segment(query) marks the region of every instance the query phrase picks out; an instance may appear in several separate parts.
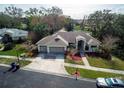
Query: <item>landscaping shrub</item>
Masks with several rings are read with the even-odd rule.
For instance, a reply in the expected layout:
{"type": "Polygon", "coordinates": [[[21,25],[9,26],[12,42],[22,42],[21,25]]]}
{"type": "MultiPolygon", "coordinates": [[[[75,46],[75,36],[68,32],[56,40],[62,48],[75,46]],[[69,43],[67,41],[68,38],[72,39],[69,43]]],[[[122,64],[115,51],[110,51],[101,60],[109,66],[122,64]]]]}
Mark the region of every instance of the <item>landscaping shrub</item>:
{"type": "Polygon", "coordinates": [[[112,54],[118,57],[123,60],[124,60],[124,50],[117,49],[119,50],[114,50],[113,49],[112,54]]]}
{"type": "Polygon", "coordinates": [[[4,44],[5,48],[4,46],[4,51],[7,50],[9,50],[13,48],[13,44],[9,42],[9,43],[4,44]]]}
{"type": "Polygon", "coordinates": [[[27,55],[29,57],[33,57],[34,54],[32,52],[28,52],[27,55]]]}
{"type": "Polygon", "coordinates": [[[89,55],[87,56],[99,57],[100,57],[102,53],[98,52],[85,52],[85,54],[89,55]]]}
{"type": "Polygon", "coordinates": [[[36,56],[38,53],[38,51],[37,46],[36,46],[32,44],[31,46],[30,44],[29,52],[33,53],[32,54],[32,56],[36,56]]]}
{"type": "Polygon", "coordinates": [[[5,34],[2,39],[2,42],[3,44],[12,43],[13,41],[11,36],[7,34],[5,34]]]}
{"type": "Polygon", "coordinates": [[[104,59],[111,60],[111,55],[110,54],[108,55],[107,53],[97,52],[85,52],[87,56],[96,57],[100,57],[104,59]]]}
{"type": "Polygon", "coordinates": [[[16,49],[19,51],[27,52],[26,48],[24,46],[20,46],[16,49]]]}

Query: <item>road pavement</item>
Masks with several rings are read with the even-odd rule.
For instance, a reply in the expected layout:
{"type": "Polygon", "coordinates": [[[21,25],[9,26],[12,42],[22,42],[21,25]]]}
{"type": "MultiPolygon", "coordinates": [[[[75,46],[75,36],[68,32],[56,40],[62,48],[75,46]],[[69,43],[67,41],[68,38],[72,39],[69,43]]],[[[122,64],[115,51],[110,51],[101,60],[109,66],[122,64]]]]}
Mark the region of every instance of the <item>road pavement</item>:
{"type": "Polygon", "coordinates": [[[10,72],[9,72],[5,74],[3,74],[4,71],[8,69],[8,67],[6,67],[0,66],[0,88],[92,88],[96,87],[95,84],[95,82],[93,82],[89,80],[90,81],[84,79],[80,80],[76,80],[73,78],[65,77],[54,75],[44,73],[40,73],[31,71],[23,70],[22,69],[14,73],[10,72]]]}

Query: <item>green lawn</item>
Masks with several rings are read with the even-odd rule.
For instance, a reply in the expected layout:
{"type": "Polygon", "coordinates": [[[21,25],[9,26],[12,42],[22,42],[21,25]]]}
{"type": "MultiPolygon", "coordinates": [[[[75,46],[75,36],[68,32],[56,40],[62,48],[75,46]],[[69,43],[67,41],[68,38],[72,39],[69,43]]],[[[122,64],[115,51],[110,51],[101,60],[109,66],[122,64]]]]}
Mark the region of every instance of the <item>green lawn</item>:
{"type": "MultiPolygon", "coordinates": [[[[4,58],[0,58],[0,65],[1,63],[4,64],[10,64],[14,61],[16,61],[16,59],[4,58]]],[[[31,63],[30,61],[20,60],[20,66],[22,67],[31,63]]]]}
{"type": "Polygon", "coordinates": [[[69,57],[71,56],[67,56],[65,60],[66,63],[76,64],[80,65],[84,65],[83,61],[82,60],[76,61],[73,60],[69,57]]]}
{"type": "Polygon", "coordinates": [[[90,65],[92,66],[104,68],[114,69],[119,70],[124,70],[124,61],[117,58],[118,57],[113,57],[111,61],[106,60],[98,57],[87,57],[88,60],[90,65]]]}
{"type": "Polygon", "coordinates": [[[0,55],[6,55],[17,56],[17,52],[18,52],[18,56],[19,55],[25,52],[26,50],[23,48],[21,48],[21,44],[16,44],[14,48],[13,46],[13,49],[5,51],[0,51],[0,55]],[[16,50],[18,47],[19,50],[18,51],[16,50]]]}
{"type": "MultiPolygon", "coordinates": [[[[90,78],[95,79],[99,77],[103,77],[107,78],[111,77],[115,77],[119,78],[124,79],[124,75],[117,74],[104,72],[99,71],[95,71],[91,70],[83,69],[78,68],[79,73],[80,71],[80,76],[86,78],[90,78]]],[[[65,68],[68,73],[72,75],[76,70],[76,68],[70,67],[65,66],[65,68]]]]}

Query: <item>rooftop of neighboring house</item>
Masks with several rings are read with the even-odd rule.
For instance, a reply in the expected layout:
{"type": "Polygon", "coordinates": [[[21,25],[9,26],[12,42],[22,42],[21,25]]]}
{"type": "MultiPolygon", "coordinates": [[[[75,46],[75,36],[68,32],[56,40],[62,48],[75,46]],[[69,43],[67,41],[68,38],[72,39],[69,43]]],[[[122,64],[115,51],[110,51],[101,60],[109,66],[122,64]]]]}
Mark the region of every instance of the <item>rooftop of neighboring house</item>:
{"type": "Polygon", "coordinates": [[[3,32],[15,33],[15,32],[18,33],[16,32],[21,33],[19,32],[27,34],[28,32],[24,30],[17,29],[13,28],[3,28],[1,29],[0,30],[0,34],[5,33],[3,32]]]}
{"type": "Polygon", "coordinates": [[[28,34],[28,32],[24,30],[17,29],[13,28],[2,28],[1,30],[0,28],[0,33],[1,37],[4,33],[9,33],[17,35],[23,35],[28,34]]]}

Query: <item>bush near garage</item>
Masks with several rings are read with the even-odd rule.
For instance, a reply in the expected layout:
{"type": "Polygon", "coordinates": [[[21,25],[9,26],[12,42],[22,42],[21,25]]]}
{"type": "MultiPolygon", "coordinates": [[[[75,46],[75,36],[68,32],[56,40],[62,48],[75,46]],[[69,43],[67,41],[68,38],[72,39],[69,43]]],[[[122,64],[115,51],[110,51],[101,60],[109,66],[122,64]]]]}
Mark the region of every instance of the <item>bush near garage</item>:
{"type": "Polygon", "coordinates": [[[13,44],[10,42],[5,44],[4,45],[4,51],[9,50],[11,50],[13,48],[13,44]]]}

